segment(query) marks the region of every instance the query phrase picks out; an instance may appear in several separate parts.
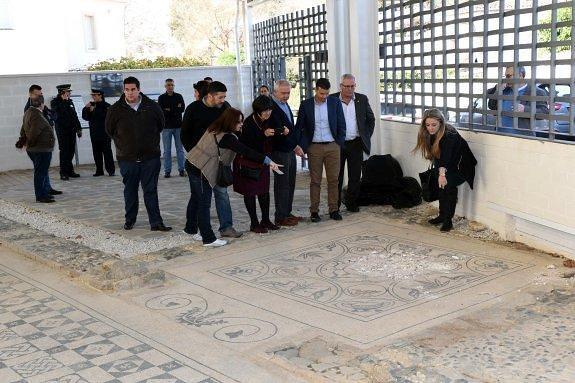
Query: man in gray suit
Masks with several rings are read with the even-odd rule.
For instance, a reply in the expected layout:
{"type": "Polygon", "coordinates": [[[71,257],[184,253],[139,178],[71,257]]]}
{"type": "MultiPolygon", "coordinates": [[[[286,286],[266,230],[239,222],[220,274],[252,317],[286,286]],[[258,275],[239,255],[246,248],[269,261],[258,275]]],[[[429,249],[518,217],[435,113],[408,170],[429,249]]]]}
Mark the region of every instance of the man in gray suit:
{"type": "Polygon", "coordinates": [[[341,149],[340,159],[339,186],[339,197],[338,206],[341,206],[341,192],[343,184],[344,171],[347,160],[348,176],[347,191],[345,203],[346,207],[349,212],[358,212],[359,208],[357,202],[360,191],[360,185],[363,157],[363,153],[370,155],[371,141],[371,137],[373,133],[375,124],[375,116],[370,106],[367,96],[355,92],[356,85],[356,81],[354,76],[350,74],[345,74],[341,77],[340,88],[340,92],[330,95],[340,99],[344,113],[346,124],[346,133],[345,142],[341,149]]]}

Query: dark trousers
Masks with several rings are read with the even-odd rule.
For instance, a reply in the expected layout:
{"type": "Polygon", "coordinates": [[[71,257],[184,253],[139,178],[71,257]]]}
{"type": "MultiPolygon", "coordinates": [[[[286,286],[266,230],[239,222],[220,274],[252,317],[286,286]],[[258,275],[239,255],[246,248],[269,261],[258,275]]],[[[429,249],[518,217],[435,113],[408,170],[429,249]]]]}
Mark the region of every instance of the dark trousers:
{"type": "Polygon", "coordinates": [[[119,161],[120,172],[123,178],[124,188],[125,212],[125,221],[131,223],[135,222],[137,217],[139,205],[139,199],[138,192],[140,184],[142,188],[144,196],[144,202],[148,215],[150,226],[154,227],[163,223],[160,213],[157,188],[158,184],[158,180],[161,164],[160,157],[140,162],[132,161],[119,161]]]}
{"type": "Polygon", "coordinates": [[[34,168],[34,188],[36,200],[49,197],[49,192],[51,188],[49,182],[48,177],[48,173],[52,156],[52,152],[32,152],[28,151],[27,153],[30,159],[32,160],[34,168]]]}
{"type": "Polygon", "coordinates": [[[360,191],[361,176],[363,159],[363,146],[360,136],[350,141],[346,141],[340,152],[340,166],[338,188],[338,209],[341,205],[341,194],[342,190],[345,166],[347,161],[348,177],[346,199],[344,202],[347,207],[357,207],[357,201],[359,197],[360,191]]]}
{"type": "Polygon", "coordinates": [[[296,178],[296,168],[297,164],[294,152],[273,151],[271,155],[272,160],[276,163],[283,165],[281,169],[284,174],[280,175],[274,172],[274,191],[275,213],[275,220],[277,221],[286,219],[292,212],[296,178]]]}
{"type": "Polygon", "coordinates": [[[76,142],[76,133],[64,132],[59,129],[57,131],[57,136],[59,148],[60,174],[62,176],[69,176],[74,173],[74,170],[72,162],[75,154],[76,142]]]}
{"type": "Polygon", "coordinates": [[[457,203],[458,199],[458,191],[457,187],[463,183],[464,179],[458,174],[456,172],[448,171],[446,175],[447,181],[447,185],[442,189],[441,187],[439,190],[439,216],[442,217],[444,222],[452,219],[455,213],[457,203]]]}
{"type": "Polygon", "coordinates": [[[186,160],[185,164],[189,180],[191,193],[186,212],[186,226],[184,231],[189,234],[195,234],[199,230],[204,244],[212,243],[217,239],[211,227],[211,218],[210,213],[212,193],[212,189],[208,182],[200,175],[195,171],[191,169],[191,165],[186,160]]]}
{"type": "Polygon", "coordinates": [[[104,139],[91,138],[92,145],[93,155],[96,167],[96,174],[104,174],[104,165],[107,172],[111,175],[115,173],[115,167],[113,155],[111,145],[111,139],[102,138],[104,139]]]}

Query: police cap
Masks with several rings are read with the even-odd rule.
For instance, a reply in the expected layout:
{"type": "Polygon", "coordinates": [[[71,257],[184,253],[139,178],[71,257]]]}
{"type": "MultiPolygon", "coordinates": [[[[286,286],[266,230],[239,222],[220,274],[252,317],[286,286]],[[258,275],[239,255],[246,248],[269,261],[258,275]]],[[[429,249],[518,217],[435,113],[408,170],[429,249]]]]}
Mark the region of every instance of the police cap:
{"type": "Polygon", "coordinates": [[[57,85],[57,87],[56,87],[59,92],[67,91],[71,91],[71,84],[60,84],[62,85],[57,85]]]}

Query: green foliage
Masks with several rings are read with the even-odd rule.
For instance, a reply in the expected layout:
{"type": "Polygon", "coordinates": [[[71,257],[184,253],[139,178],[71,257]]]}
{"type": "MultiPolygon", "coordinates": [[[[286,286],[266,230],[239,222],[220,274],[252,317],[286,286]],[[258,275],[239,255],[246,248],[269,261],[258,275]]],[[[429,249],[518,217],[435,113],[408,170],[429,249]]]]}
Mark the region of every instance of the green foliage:
{"type": "MultiPolygon", "coordinates": [[[[572,27],[570,26],[563,27],[557,28],[557,41],[571,41],[572,37],[572,27]]],[[[572,21],[572,12],[571,8],[565,7],[567,8],[562,8],[557,11],[557,22],[572,21]]],[[[542,29],[538,31],[538,42],[551,42],[551,29],[542,29]]],[[[570,45],[566,46],[560,46],[556,48],[558,52],[563,51],[567,51],[571,50],[571,46],[570,45]]],[[[541,20],[541,24],[546,24],[551,23],[551,16],[541,20]]],[[[546,46],[545,50],[550,52],[551,48],[546,46]]]]}
{"type": "Polygon", "coordinates": [[[134,69],[164,68],[185,67],[208,65],[208,63],[202,59],[190,57],[185,57],[181,58],[175,57],[168,57],[158,56],[155,60],[145,59],[137,59],[129,57],[123,57],[118,60],[110,61],[106,60],[98,62],[87,67],[87,71],[115,70],[134,69]]]}
{"type": "MultiPolygon", "coordinates": [[[[222,53],[217,57],[216,61],[216,65],[228,66],[235,65],[236,65],[236,57],[235,52],[231,52],[227,51],[222,53]]],[[[245,54],[242,50],[240,53],[241,62],[245,62],[245,54]]]]}

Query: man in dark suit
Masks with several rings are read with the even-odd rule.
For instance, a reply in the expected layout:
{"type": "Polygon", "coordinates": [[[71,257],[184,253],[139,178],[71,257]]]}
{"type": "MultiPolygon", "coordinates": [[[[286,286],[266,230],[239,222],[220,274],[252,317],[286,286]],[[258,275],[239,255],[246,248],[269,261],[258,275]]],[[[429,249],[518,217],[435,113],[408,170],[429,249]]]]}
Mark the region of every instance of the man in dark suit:
{"type": "Polygon", "coordinates": [[[371,137],[373,133],[375,124],[375,119],[374,114],[369,104],[367,96],[355,92],[356,85],[356,81],[354,76],[350,74],[345,74],[341,77],[340,88],[340,92],[330,95],[340,99],[343,110],[346,123],[346,133],[345,142],[341,149],[338,191],[338,208],[341,204],[341,193],[343,182],[345,165],[347,160],[348,177],[347,190],[345,205],[348,211],[353,212],[358,212],[359,208],[357,202],[360,191],[361,172],[364,153],[369,156],[371,145],[371,137]]]}
{"type": "Polygon", "coordinates": [[[287,102],[290,96],[291,84],[285,79],[275,81],[272,98],[273,104],[272,114],[270,118],[276,131],[272,141],[273,146],[271,158],[275,162],[283,165],[282,172],[285,174],[274,174],[275,224],[282,226],[296,226],[300,219],[292,214],[292,210],[296,177],[296,155],[303,156],[303,152],[298,145],[299,134],[294,125],[294,117],[290,108],[287,102]]]}
{"type": "Polygon", "coordinates": [[[296,130],[301,132],[299,142],[301,147],[308,157],[310,176],[310,209],[312,222],[319,222],[321,219],[319,215],[319,206],[323,168],[325,165],[328,190],[328,203],[330,219],[341,220],[338,204],[338,180],[340,165],[340,151],[344,144],[346,135],[346,128],[345,119],[341,103],[336,97],[329,97],[330,82],[325,78],[321,78],[316,81],[314,97],[303,101],[299,109],[296,130]]]}

